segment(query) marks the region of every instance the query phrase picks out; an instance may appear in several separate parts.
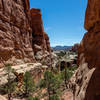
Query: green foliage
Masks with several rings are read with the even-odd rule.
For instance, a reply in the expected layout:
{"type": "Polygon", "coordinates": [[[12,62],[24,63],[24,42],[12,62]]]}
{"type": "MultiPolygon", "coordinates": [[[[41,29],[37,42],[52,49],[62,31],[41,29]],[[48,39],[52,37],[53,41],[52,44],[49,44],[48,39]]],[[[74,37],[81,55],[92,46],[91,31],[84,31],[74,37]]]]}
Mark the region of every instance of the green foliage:
{"type": "Polygon", "coordinates": [[[53,91],[53,95],[54,93],[58,94],[59,90],[58,92],[61,82],[61,80],[59,76],[60,75],[55,75],[52,79],[52,83],[50,87],[50,90],[53,91]]]}
{"type": "Polygon", "coordinates": [[[5,87],[6,92],[11,93],[15,91],[17,84],[16,82],[12,82],[9,84],[8,82],[7,85],[5,87]]]}
{"type": "Polygon", "coordinates": [[[34,82],[32,77],[30,73],[31,72],[26,72],[24,76],[24,85],[25,93],[28,94],[29,94],[34,91],[34,86],[35,88],[34,83],[34,82]]]}
{"type": "Polygon", "coordinates": [[[53,74],[52,72],[46,71],[44,75],[44,79],[46,83],[45,87],[46,86],[47,88],[49,84],[49,90],[51,91],[55,91],[59,88],[60,82],[59,77],[53,74]]]}
{"type": "Polygon", "coordinates": [[[74,71],[78,68],[77,65],[75,65],[69,69],[72,71],[74,71]]]}
{"type": "MultiPolygon", "coordinates": [[[[47,70],[44,74],[44,79],[46,83],[46,85],[48,85],[48,82],[49,84],[53,82],[53,78],[54,76],[52,72],[48,71],[47,70]]],[[[47,87],[48,86],[46,86],[46,87],[47,87]]]]}
{"type": "Polygon", "coordinates": [[[41,79],[39,83],[39,86],[40,88],[47,88],[48,86],[47,86],[48,84],[50,85],[50,89],[55,89],[58,88],[61,82],[60,76],[58,72],[54,72],[54,73],[49,71],[47,71],[44,73],[44,79],[41,79]],[[56,74],[55,74],[56,73],[56,74]]]}
{"type": "Polygon", "coordinates": [[[44,79],[41,80],[39,84],[40,88],[47,88],[47,92],[49,96],[49,100],[59,100],[59,97],[57,95],[61,93],[60,86],[63,80],[64,82],[65,80],[66,87],[67,85],[68,80],[72,77],[73,73],[73,70],[69,68],[66,67],[65,70],[61,71],[63,72],[57,73],[54,71],[53,72],[49,71],[45,71],[44,75],[44,79]]]}
{"type": "Polygon", "coordinates": [[[60,100],[59,96],[57,95],[53,95],[49,97],[51,98],[48,100],[60,100]]]}
{"type": "Polygon", "coordinates": [[[5,68],[7,75],[10,74],[14,72],[14,69],[12,69],[10,64],[6,64],[5,67],[5,68]]]}
{"type": "MultiPolygon", "coordinates": [[[[72,77],[73,73],[77,68],[77,66],[72,66],[74,67],[69,68],[71,67],[67,68],[66,66],[64,71],[63,69],[63,71],[59,73],[57,69],[55,67],[55,70],[54,68],[52,72],[47,70],[48,71],[45,71],[44,75],[44,79],[42,79],[38,82],[40,83],[38,84],[40,89],[42,88],[46,88],[47,90],[46,94],[48,94],[45,96],[49,96],[49,100],[60,100],[59,96],[58,96],[61,92],[60,86],[63,81],[67,81],[72,77]]],[[[6,86],[5,87],[6,92],[8,93],[8,97],[10,98],[11,94],[15,91],[17,84],[18,83],[14,82],[11,76],[14,71],[11,67],[10,65],[6,65],[5,68],[5,69],[7,73],[7,78],[8,82],[6,86]]],[[[23,89],[25,93],[26,96],[30,96],[30,92],[31,93],[35,90],[35,86],[32,76],[30,72],[26,72],[24,76],[23,82],[24,81],[23,89]]],[[[28,100],[39,100],[39,98],[37,97],[29,97],[28,100]]],[[[12,99],[7,99],[10,100],[12,99]]]]}
{"type": "Polygon", "coordinates": [[[64,80],[66,78],[67,81],[71,78],[73,74],[72,70],[71,70],[66,67],[65,70],[64,69],[61,73],[61,79],[64,80]]]}
{"type": "Polygon", "coordinates": [[[50,100],[50,96],[54,94],[57,94],[58,92],[58,91],[61,81],[58,75],[56,75],[52,72],[48,71],[45,71],[44,75],[44,79],[40,81],[40,88],[47,88],[48,96],[49,94],[49,98],[50,100]]]}
{"type": "Polygon", "coordinates": [[[14,70],[11,68],[10,64],[6,64],[8,65],[5,65],[5,69],[7,73],[7,78],[8,82],[5,88],[5,89],[8,94],[8,100],[12,100],[11,99],[12,92],[14,92],[16,88],[17,84],[18,83],[14,82],[13,78],[12,80],[12,75],[10,74],[12,74],[14,70]]]}
{"type": "Polygon", "coordinates": [[[28,100],[39,100],[39,98],[37,97],[29,97],[28,100]]]}
{"type": "Polygon", "coordinates": [[[56,67],[54,67],[52,71],[54,75],[55,74],[58,75],[59,73],[59,69],[56,67]]]}
{"type": "Polygon", "coordinates": [[[46,83],[44,79],[42,79],[39,81],[39,85],[40,89],[43,88],[47,87],[46,86],[46,83]]]}

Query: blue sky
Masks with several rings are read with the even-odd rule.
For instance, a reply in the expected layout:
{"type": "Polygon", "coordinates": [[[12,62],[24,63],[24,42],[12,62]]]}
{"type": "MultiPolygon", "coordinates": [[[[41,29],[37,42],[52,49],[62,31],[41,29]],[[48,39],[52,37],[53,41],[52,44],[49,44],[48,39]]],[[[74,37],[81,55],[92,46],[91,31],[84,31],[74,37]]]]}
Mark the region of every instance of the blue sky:
{"type": "Polygon", "coordinates": [[[39,8],[41,9],[43,22],[44,27],[44,31],[49,35],[50,39],[51,46],[62,45],[62,46],[65,45],[74,45],[72,44],[80,42],[85,32],[86,32],[84,28],[84,19],[85,13],[87,2],[87,0],[30,0],[30,4],[31,8],[39,8]]]}

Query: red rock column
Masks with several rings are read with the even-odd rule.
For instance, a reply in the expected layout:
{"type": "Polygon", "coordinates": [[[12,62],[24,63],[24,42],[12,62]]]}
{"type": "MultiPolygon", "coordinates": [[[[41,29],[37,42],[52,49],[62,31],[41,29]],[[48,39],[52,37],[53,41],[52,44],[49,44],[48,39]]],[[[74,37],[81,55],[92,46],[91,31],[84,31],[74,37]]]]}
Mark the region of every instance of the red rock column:
{"type": "MultiPolygon", "coordinates": [[[[47,45],[49,45],[49,43],[47,44],[47,41],[49,42],[49,39],[48,36],[45,35],[45,33],[44,33],[44,29],[43,29],[43,22],[42,23],[41,12],[40,9],[31,9],[31,19],[32,19],[32,31],[33,33],[32,34],[33,35],[33,49],[34,49],[34,44],[36,44],[42,47],[43,50],[47,50],[47,45]],[[46,41],[46,40],[48,40],[46,41]],[[46,37],[46,38],[45,37],[46,37]]],[[[49,46],[48,49],[49,49],[49,46]]]]}
{"type": "MultiPolygon", "coordinates": [[[[86,88],[85,98],[84,100],[100,100],[100,0],[88,0],[88,3],[86,11],[85,20],[85,25],[84,25],[86,30],[88,31],[84,36],[80,45],[79,52],[79,60],[78,58],[80,69],[82,69],[83,64],[87,63],[88,67],[88,72],[84,69],[82,73],[86,73],[85,75],[83,74],[81,74],[83,78],[82,81],[83,83],[81,83],[81,87],[83,86],[85,80],[84,77],[89,71],[93,69],[94,67],[95,69],[95,70],[91,77],[90,81],[89,81],[87,89],[86,88]]],[[[80,92],[79,90],[79,94],[77,95],[83,96],[81,95],[80,94],[81,90],[80,92]]],[[[89,77],[88,75],[87,78],[89,77]]],[[[82,100],[84,99],[80,99],[82,100]]]]}

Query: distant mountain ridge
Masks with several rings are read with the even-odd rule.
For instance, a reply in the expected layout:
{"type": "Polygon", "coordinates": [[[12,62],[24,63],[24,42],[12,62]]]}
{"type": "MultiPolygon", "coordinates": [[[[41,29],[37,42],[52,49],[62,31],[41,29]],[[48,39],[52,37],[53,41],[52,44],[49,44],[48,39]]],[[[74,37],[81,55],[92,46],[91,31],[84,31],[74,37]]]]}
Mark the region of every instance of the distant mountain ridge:
{"type": "Polygon", "coordinates": [[[51,48],[54,50],[68,50],[72,49],[72,46],[59,46],[61,45],[53,47],[51,48]]]}

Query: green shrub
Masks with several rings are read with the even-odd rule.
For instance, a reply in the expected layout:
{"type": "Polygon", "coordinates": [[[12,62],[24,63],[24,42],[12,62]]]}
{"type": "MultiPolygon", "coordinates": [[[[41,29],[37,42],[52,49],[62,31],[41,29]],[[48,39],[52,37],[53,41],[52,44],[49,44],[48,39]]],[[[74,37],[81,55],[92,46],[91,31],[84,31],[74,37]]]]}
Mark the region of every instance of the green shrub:
{"type": "Polygon", "coordinates": [[[58,91],[57,91],[59,87],[61,82],[58,76],[54,74],[54,73],[49,71],[45,71],[44,75],[44,79],[41,80],[39,84],[41,85],[39,85],[41,89],[42,88],[47,88],[47,92],[49,97],[49,99],[52,94],[57,94],[58,91]]]}
{"type": "Polygon", "coordinates": [[[71,67],[71,70],[74,71],[78,68],[77,65],[73,65],[75,66],[71,67]]]}
{"type": "Polygon", "coordinates": [[[45,80],[43,79],[42,78],[39,82],[39,85],[40,89],[43,88],[45,88],[46,84],[45,80]]]}
{"type": "Polygon", "coordinates": [[[5,68],[7,76],[7,81],[8,81],[6,86],[5,87],[5,91],[7,92],[8,96],[8,100],[11,100],[12,96],[12,94],[15,90],[17,85],[16,81],[15,83],[12,77],[12,73],[15,71],[12,69],[10,64],[6,64],[8,65],[5,65],[5,68]]]}
{"type": "Polygon", "coordinates": [[[60,100],[59,96],[57,95],[53,95],[49,97],[51,98],[48,100],[60,100]]]}
{"type": "Polygon", "coordinates": [[[26,72],[24,76],[24,86],[25,94],[28,95],[32,92],[34,91],[34,87],[35,87],[33,79],[31,74],[29,73],[31,72],[26,72]]]}
{"type": "Polygon", "coordinates": [[[69,70],[67,67],[65,70],[61,72],[61,79],[64,80],[66,78],[67,81],[71,78],[73,74],[72,70],[69,70]],[[66,70],[66,75],[65,73],[66,70]]]}
{"type": "Polygon", "coordinates": [[[39,100],[39,98],[37,97],[29,97],[28,100],[39,100]]]}

